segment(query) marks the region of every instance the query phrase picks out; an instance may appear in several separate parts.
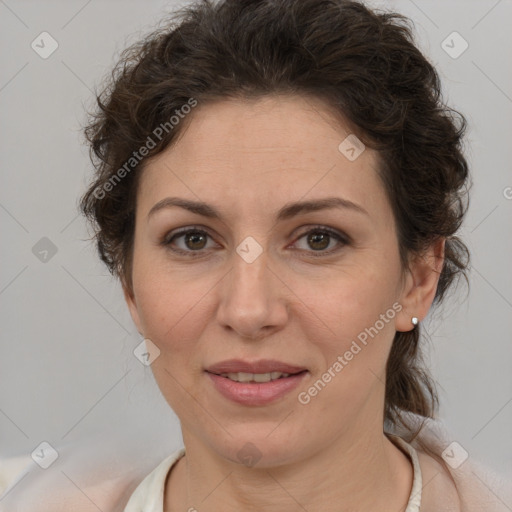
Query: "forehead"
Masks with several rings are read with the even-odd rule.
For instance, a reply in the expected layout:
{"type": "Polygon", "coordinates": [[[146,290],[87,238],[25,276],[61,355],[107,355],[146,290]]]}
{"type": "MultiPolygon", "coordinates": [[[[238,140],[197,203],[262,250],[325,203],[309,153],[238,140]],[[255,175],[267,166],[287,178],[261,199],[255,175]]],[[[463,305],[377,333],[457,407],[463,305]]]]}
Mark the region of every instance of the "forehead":
{"type": "Polygon", "coordinates": [[[314,98],[293,96],[275,96],[249,100],[224,100],[197,106],[185,122],[184,130],[173,145],[149,161],[144,171],[139,190],[140,205],[146,210],[164,197],[181,195],[194,200],[199,199],[221,205],[232,205],[243,203],[247,209],[254,207],[261,211],[265,204],[274,211],[276,205],[307,196],[309,200],[338,193],[348,200],[370,207],[385,207],[383,186],[376,172],[378,161],[376,154],[367,148],[354,160],[348,159],[340,149],[340,144],[349,137],[349,145],[353,135],[347,125],[322,101],[314,98]]]}

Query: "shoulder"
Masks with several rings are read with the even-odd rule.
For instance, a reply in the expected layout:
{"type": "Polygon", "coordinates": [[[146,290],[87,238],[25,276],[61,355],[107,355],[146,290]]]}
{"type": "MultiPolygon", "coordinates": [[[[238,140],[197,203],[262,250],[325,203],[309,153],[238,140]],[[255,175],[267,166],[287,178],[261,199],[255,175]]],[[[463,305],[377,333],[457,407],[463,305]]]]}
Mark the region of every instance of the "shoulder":
{"type": "Polygon", "coordinates": [[[392,441],[406,453],[409,457],[413,466],[414,476],[409,502],[407,510],[416,511],[421,509],[422,512],[458,512],[460,508],[459,498],[456,486],[449,472],[441,462],[421,449],[417,444],[408,442],[404,437],[387,433],[388,437],[392,441]]]}
{"type": "Polygon", "coordinates": [[[430,455],[417,448],[417,454],[422,476],[422,511],[429,512],[459,512],[461,507],[458,490],[452,477],[446,466],[430,455]]]}
{"type": "Polygon", "coordinates": [[[0,491],[0,512],[22,512],[26,511],[37,512],[93,512],[100,510],[115,512],[120,511],[139,481],[136,475],[126,474],[113,478],[96,479],[90,482],[83,483],[80,477],[65,471],[43,471],[30,462],[20,471],[16,474],[8,474],[8,480],[5,479],[5,470],[12,466],[10,461],[3,461],[1,471],[5,483],[0,491]]]}
{"type": "Polygon", "coordinates": [[[94,466],[81,464],[72,458],[73,464],[61,464],[57,462],[48,469],[44,470],[38,467],[30,457],[25,457],[0,460],[0,512],[70,512],[96,512],[100,510],[107,512],[155,511],[162,512],[163,506],[159,508],[147,508],[150,498],[159,488],[163,489],[167,472],[185,451],[181,449],[160,461],[148,471],[148,463],[144,461],[133,461],[133,466],[123,468],[117,465],[112,472],[112,464],[108,465],[98,463],[94,466]]]}
{"type": "Polygon", "coordinates": [[[17,456],[0,459],[0,496],[17,481],[31,461],[30,457],[27,454],[22,456],[17,456]]]}
{"type": "Polygon", "coordinates": [[[502,476],[476,461],[469,459],[459,466],[453,467],[439,459],[437,455],[432,455],[417,449],[418,457],[423,477],[422,512],[480,512],[484,510],[491,512],[506,512],[511,510],[509,506],[512,502],[512,480],[502,476]]]}
{"type": "Polygon", "coordinates": [[[471,456],[454,438],[441,421],[422,418],[412,419],[416,422],[420,421],[423,425],[418,435],[410,443],[416,450],[421,470],[423,483],[422,502],[422,512],[480,512],[484,510],[491,512],[510,512],[510,506],[512,502],[512,482],[510,478],[499,474],[471,456]]]}

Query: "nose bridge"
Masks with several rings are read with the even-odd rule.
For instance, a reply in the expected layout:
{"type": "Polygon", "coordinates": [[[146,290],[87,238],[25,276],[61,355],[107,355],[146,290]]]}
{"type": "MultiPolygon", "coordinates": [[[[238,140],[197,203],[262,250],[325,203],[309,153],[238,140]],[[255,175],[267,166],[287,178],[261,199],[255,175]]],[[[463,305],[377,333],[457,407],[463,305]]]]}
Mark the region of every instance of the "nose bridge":
{"type": "Polygon", "coordinates": [[[223,326],[231,328],[243,337],[258,337],[263,329],[267,330],[271,327],[276,327],[286,321],[286,307],[279,295],[279,286],[275,276],[269,267],[268,250],[253,237],[246,237],[234,250],[232,256],[232,270],[223,284],[218,312],[218,320],[223,326]]]}
{"type": "Polygon", "coordinates": [[[233,271],[232,271],[228,290],[225,299],[232,302],[231,306],[237,309],[239,313],[249,317],[249,313],[252,317],[260,315],[267,309],[268,305],[270,291],[268,281],[269,277],[268,260],[268,253],[255,239],[249,238],[240,243],[232,257],[233,271]]]}

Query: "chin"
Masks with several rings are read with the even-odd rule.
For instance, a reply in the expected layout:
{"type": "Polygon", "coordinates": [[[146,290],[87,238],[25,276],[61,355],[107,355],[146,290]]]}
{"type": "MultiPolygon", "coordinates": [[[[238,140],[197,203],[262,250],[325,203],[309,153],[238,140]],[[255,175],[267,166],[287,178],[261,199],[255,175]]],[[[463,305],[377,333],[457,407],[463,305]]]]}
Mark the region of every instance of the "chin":
{"type": "Polygon", "coordinates": [[[290,433],[284,430],[280,433],[272,432],[272,428],[260,428],[257,432],[256,429],[247,429],[247,424],[240,426],[240,432],[236,433],[231,429],[232,436],[226,435],[222,442],[213,442],[214,450],[221,456],[229,461],[243,466],[263,469],[280,466],[292,463],[296,461],[299,455],[299,449],[304,448],[302,443],[297,442],[289,435],[290,433]]]}

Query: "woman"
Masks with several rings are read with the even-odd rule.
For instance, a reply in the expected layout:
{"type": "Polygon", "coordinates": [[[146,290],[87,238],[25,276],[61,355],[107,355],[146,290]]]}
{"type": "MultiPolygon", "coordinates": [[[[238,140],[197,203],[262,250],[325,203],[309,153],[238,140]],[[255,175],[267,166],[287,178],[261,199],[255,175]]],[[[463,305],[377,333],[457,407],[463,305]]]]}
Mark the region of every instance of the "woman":
{"type": "Polygon", "coordinates": [[[474,494],[457,484],[456,466],[463,467],[464,455],[461,445],[443,446],[456,461],[450,465],[431,447],[410,444],[423,425],[411,417],[433,418],[438,403],[433,383],[418,361],[421,324],[434,302],[440,303],[452,282],[467,267],[467,250],[456,234],[464,215],[468,168],[461,149],[465,120],[441,103],[438,75],[414,45],[404,18],[391,14],[379,14],[351,1],[285,0],[266,2],[227,0],[216,4],[198,3],[185,9],[176,25],[162,29],[125,54],[115,74],[112,88],[100,100],[99,116],[86,131],[98,160],[97,177],[82,202],[83,211],[96,223],[100,256],[121,280],[133,321],[146,341],[146,356],[165,399],[180,419],[185,449],[165,459],[137,488],[124,511],[231,510],[354,510],[363,511],[468,510],[502,506],[494,493],[473,477],[474,494]]]}
{"type": "Polygon", "coordinates": [[[123,503],[125,512],[265,510],[379,511],[508,510],[505,486],[479,478],[461,446],[423,435],[437,411],[436,388],[421,363],[420,326],[433,304],[440,304],[450,286],[467,269],[467,249],[456,236],[465,214],[468,167],[461,150],[465,119],[441,103],[438,74],[415,46],[403,16],[374,12],[357,2],[341,0],[225,0],[218,3],[199,2],[181,11],[175,25],[166,26],[125,52],[105,93],[98,98],[99,111],[87,130],[97,169],[96,179],[82,200],[82,210],[94,222],[100,257],[120,279],[133,321],[146,342],[139,355],[151,368],[163,395],[180,420],[185,448],[165,458],[123,503]]]}

